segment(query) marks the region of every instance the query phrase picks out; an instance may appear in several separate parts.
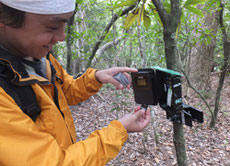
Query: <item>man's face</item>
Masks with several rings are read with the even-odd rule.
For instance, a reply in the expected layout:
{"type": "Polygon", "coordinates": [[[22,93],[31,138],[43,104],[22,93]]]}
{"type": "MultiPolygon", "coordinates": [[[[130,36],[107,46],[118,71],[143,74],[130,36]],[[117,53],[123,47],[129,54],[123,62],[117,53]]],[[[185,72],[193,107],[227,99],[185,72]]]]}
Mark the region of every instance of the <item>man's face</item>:
{"type": "Polygon", "coordinates": [[[9,26],[5,26],[0,29],[1,33],[1,44],[11,52],[18,56],[24,57],[41,58],[47,55],[48,52],[52,50],[53,46],[59,41],[63,41],[65,38],[65,31],[66,23],[73,13],[69,13],[57,15],[43,15],[28,13],[25,14],[25,21],[22,27],[16,29],[9,26]]]}

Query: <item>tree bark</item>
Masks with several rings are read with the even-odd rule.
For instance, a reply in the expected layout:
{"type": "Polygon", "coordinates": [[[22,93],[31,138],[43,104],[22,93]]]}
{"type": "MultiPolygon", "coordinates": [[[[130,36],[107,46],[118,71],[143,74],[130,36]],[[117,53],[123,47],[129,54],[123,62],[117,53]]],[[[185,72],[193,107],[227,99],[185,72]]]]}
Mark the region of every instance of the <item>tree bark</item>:
{"type": "Polygon", "coordinates": [[[139,49],[140,54],[142,61],[142,67],[146,67],[147,63],[145,51],[145,45],[144,38],[144,34],[141,34],[141,26],[138,25],[137,27],[138,33],[139,49]]]}
{"type": "Polygon", "coordinates": [[[58,46],[56,45],[55,44],[51,53],[52,53],[52,54],[55,58],[56,59],[58,60],[58,46]]]}
{"type": "Polygon", "coordinates": [[[219,105],[221,92],[223,87],[225,78],[227,71],[229,63],[230,53],[230,41],[227,34],[226,29],[223,22],[223,14],[224,6],[222,2],[221,1],[220,5],[219,18],[219,23],[223,36],[223,45],[224,59],[224,63],[222,67],[220,78],[218,86],[216,93],[215,102],[214,115],[212,119],[211,118],[210,126],[212,129],[215,125],[216,121],[219,110],[219,105]]]}
{"type": "MultiPolygon", "coordinates": [[[[142,42],[141,35],[140,25],[137,25],[138,37],[138,41],[139,45],[138,43],[139,47],[139,50],[142,61],[145,56],[144,51],[142,46],[142,42]]],[[[142,67],[145,67],[143,63],[143,60],[142,63],[142,67]]]]}
{"type": "MultiPolygon", "coordinates": [[[[147,63],[147,59],[146,61],[147,58],[145,52],[145,38],[144,31],[142,34],[142,30],[143,30],[141,26],[140,27],[142,19],[142,15],[140,13],[140,19],[139,17],[140,22],[140,26],[138,23],[137,26],[138,34],[139,50],[142,61],[142,67],[146,67],[147,63]]],[[[144,3],[143,3],[141,8],[138,10],[142,10],[138,12],[142,13],[144,9],[144,3]]]]}
{"type": "MultiPolygon", "coordinates": [[[[129,38],[129,56],[126,60],[126,66],[129,67],[131,66],[132,62],[131,57],[132,59],[133,51],[133,44],[131,38],[129,38]]],[[[128,33],[133,33],[129,31],[128,33]]]]}
{"type": "Polygon", "coordinates": [[[67,53],[67,60],[66,69],[67,73],[72,74],[73,72],[73,64],[71,63],[72,59],[72,44],[73,42],[72,35],[71,35],[73,31],[74,22],[76,11],[74,13],[68,21],[67,24],[67,35],[66,39],[67,53]]]}
{"type": "MultiPolygon", "coordinates": [[[[217,20],[218,14],[215,9],[212,9],[212,10],[211,14],[207,12],[206,13],[204,18],[204,22],[201,27],[197,27],[200,29],[204,29],[211,30],[211,31],[208,36],[213,36],[210,44],[198,42],[195,46],[191,48],[191,60],[189,65],[190,71],[189,75],[191,79],[191,83],[198,89],[208,91],[211,89],[210,77],[212,68],[213,67],[214,57],[214,51],[216,44],[216,37],[218,27],[218,23],[217,20]]],[[[199,38],[201,34],[198,33],[196,36],[199,38]]]]}
{"type": "Polygon", "coordinates": [[[116,39],[103,45],[102,47],[97,50],[96,54],[98,57],[102,56],[105,51],[110,48],[114,46],[115,46],[120,43],[123,38],[124,37],[120,37],[116,39]]]}
{"type": "MultiPolygon", "coordinates": [[[[84,52],[84,37],[80,37],[82,38],[78,38],[76,42],[75,50],[77,51],[76,56],[74,62],[74,67],[73,76],[76,77],[83,71],[85,70],[83,69],[82,68],[82,59],[83,59],[82,57],[84,56],[82,52],[84,52]]],[[[78,19],[78,21],[76,23],[76,30],[79,34],[83,33],[86,29],[85,20],[84,21],[85,14],[84,9],[83,11],[82,6],[79,6],[78,10],[76,14],[76,16],[78,19]]]]}
{"type": "MultiPolygon", "coordinates": [[[[176,52],[176,46],[177,48],[175,37],[176,37],[176,33],[177,27],[178,26],[181,14],[181,10],[179,6],[179,0],[170,0],[171,4],[171,13],[169,14],[166,12],[161,1],[159,0],[152,0],[153,3],[157,9],[159,15],[163,24],[163,33],[165,45],[165,51],[166,61],[167,67],[168,69],[177,70],[177,61],[178,63],[176,52]]],[[[187,160],[185,146],[185,141],[184,137],[183,124],[174,122],[173,125],[174,133],[173,137],[175,149],[176,150],[177,160],[179,166],[186,166],[187,164],[187,160]]]]}

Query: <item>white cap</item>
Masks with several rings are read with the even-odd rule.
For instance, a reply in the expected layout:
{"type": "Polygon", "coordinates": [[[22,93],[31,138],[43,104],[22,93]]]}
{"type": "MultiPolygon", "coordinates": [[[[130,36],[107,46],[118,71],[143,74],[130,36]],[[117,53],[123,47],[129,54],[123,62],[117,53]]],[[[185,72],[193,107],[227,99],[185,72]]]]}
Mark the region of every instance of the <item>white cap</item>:
{"type": "Polygon", "coordinates": [[[26,12],[38,14],[61,14],[70,12],[74,11],[75,7],[75,0],[0,0],[0,2],[6,5],[7,6],[26,12]]]}

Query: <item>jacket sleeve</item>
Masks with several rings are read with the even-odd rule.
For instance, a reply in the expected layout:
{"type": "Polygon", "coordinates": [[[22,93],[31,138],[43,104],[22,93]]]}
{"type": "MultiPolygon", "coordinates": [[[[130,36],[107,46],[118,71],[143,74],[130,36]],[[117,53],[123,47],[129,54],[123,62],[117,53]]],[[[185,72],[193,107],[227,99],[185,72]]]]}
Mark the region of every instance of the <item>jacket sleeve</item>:
{"type": "Polygon", "coordinates": [[[0,88],[0,119],[0,166],[18,166],[20,165],[27,166],[97,166],[104,165],[118,154],[123,144],[126,140],[128,135],[125,129],[119,121],[113,121],[105,128],[96,131],[91,134],[88,139],[73,144],[66,148],[60,147],[52,136],[45,132],[40,131],[32,120],[24,114],[16,104],[13,99],[4,92],[2,88],[0,88]]]}
{"type": "Polygon", "coordinates": [[[88,68],[84,74],[76,79],[75,79],[65,71],[58,61],[52,56],[50,56],[50,60],[56,70],[57,74],[57,76],[61,78],[63,82],[62,89],[69,105],[73,105],[78,103],[87,99],[91,96],[97,93],[102,86],[103,84],[100,83],[96,80],[95,75],[96,69],[90,68],[88,68]]]}

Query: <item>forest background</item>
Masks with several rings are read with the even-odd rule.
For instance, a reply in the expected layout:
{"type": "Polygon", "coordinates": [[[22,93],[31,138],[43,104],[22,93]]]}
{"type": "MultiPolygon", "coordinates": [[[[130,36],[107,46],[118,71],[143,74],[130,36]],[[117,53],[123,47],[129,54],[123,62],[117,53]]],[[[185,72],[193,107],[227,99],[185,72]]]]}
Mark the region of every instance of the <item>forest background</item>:
{"type": "MultiPolygon", "coordinates": [[[[202,110],[204,114],[204,124],[194,124],[192,128],[187,127],[182,124],[173,123],[166,119],[164,111],[157,107],[152,107],[152,123],[143,133],[132,134],[119,156],[107,165],[219,165],[224,166],[230,165],[230,131],[229,127],[230,117],[229,109],[230,87],[230,68],[229,64],[230,36],[230,4],[228,0],[140,0],[76,0],[76,9],[74,15],[68,22],[65,42],[58,43],[53,49],[53,53],[66,69],[68,73],[76,78],[89,67],[101,69],[117,66],[125,66],[139,68],[158,66],[175,70],[183,75],[183,102],[202,110]]],[[[112,86],[106,85],[98,94],[87,101],[71,108],[76,121],[77,136],[80,141],[85,138],[94,130],[103,127],[111,120],[133,110],[134,104],[132,90],[117,92],[112,86]]]]}

